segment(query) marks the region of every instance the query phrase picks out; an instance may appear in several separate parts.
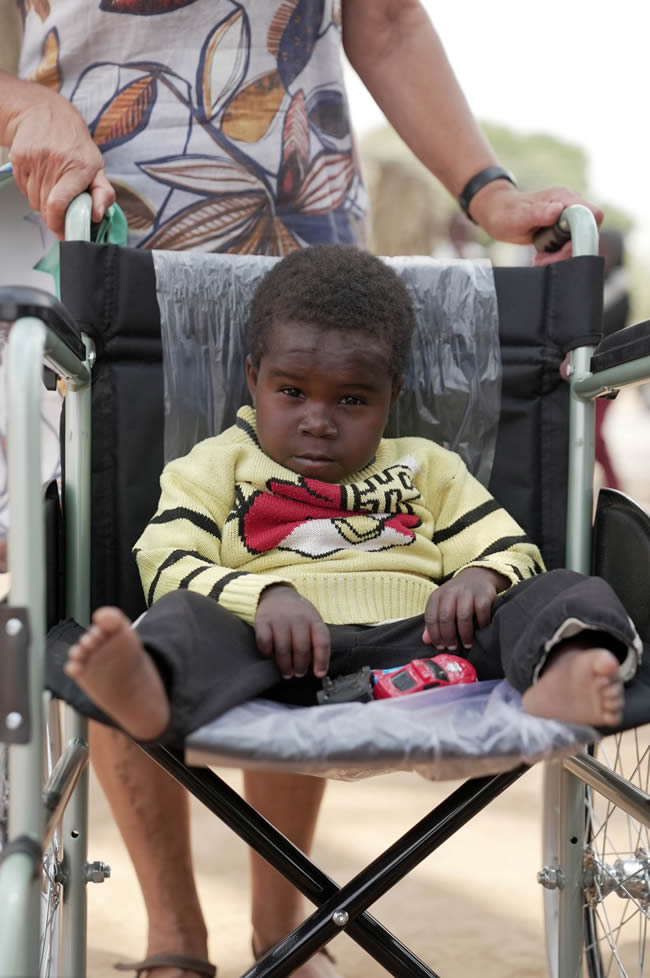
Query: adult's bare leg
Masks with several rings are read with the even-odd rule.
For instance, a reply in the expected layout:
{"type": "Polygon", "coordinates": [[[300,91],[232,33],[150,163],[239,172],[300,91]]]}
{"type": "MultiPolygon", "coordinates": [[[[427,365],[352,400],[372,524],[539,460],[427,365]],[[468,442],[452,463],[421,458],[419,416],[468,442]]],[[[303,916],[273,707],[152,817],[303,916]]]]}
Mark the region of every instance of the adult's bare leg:
{"type": "MultiPolygon", "coordinates": [[[[326,785],[325,779],[307,776],[245,771],[244,776],[244,791],[246,799],[254,807],[300,849],[308,855],[311,851],[317,819],[326,785]]],[[[253,941],[255,950],[259,952],[274,944],[297,926],[307,916],[306,902],[298,890],[251,848],[250,857],[253,941]]],[[[325,955],[318,954],[293,973],[298,978],[338,978],[338,972],[325,955]]]]}
{"type": "MultiPolygon", "coordinates": [[[[119,731],[91,722],[91,759],[133,863],[141,888],[149,920],[147,956],[163,952],[183,953],[203,959],[207,959],[207,933],[193,876],[190,835],[189,800],[187,792],[132,742],[119,731]]],[[[192,978],[194,972],[175,968],[156,968],[151,978],[192,978]]]]}

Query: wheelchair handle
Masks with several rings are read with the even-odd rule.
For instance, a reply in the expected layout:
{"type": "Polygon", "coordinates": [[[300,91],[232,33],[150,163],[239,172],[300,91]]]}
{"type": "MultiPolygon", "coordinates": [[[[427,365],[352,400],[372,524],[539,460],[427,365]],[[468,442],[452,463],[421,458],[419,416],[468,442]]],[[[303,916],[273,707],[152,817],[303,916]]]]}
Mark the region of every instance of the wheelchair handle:
{"type": "Polygon", "coordinates": [[[571,234],[568,222],[563,212],[558,221],[552,226],[539,229],[533,236],[533,244],[538,252],[553,253],[561,249],[567,241],[571,240],[571,234]]]}
{"type": "Polygon", "coordinates": [[[558,250],[570,239],[572,243],[572,253],[573,257],[584,255],[598,255],[598,228],[593,213],[587,206],[580,204],[574,204],[566,207],[555,224],[548,228],[540,228],[533,237],[533,242],[538,251],[553,252],[558,250]]]}
{"type": "Polygon", "coordinates": [[[91,223],[92,201],[91,195],[87,192],[83,192],[73,199],[68,206],[65,217],[65,241],[79,240],[89,242],[91,238],[91,223]]]}

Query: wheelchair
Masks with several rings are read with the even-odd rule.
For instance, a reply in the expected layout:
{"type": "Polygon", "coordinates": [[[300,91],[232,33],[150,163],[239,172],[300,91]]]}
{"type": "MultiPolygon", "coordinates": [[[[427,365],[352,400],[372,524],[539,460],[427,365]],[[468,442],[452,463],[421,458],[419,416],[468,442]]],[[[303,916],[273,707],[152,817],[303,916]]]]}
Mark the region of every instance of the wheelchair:
{"type": "MultiPolygon", "coordinates": [[[[106,870],[86,861],[86,721],[67,706],[67,744],[60,745],[54,727],[59,705],[46,693],[47,631],[63,616],[86,625],[93,607],[115,603],[134,619],[143,609],[143,598],[130,550],[157,502],[165,426],[161,321],[153,254],[85,241],[69,241],[61,246],[61,302],[32,289],[0,289],[0,319],[13,322],[9,347],[10,405],[11,593],[2,609],[0,729],[10,764],[0,797],[8,813],[0,855],[0,977],[46,974],[85,976],[85,885],[106,870]],[[43,503],[39,474],[38,394],[43,361],[66,381],[62,504],[51,490],[43,503]]],[[[583,207],[566,210],[575,258],[543,268],[494,269],[503,373],[500,415],[489,488],[539,545],[548,566],[602,574],[615,588],[646,644],[650,639],[650,618],[646,586],[650,564],[650,517],[628,497],[610,490],[601,493],[592,530],[593,399],[650,378],[650,324],[642,324],[601,341],[602,273],[594,221],[583,207]],[[559,372],[569,354],[569,383],[559,372]]],[[[628,688],[622,729],[586,748],[577,742],[548,765],[544,798],[544,857],[538,880],[544,887],[548,970],[551,978],[579,978],[585,965],[590,978],[618,975],[639,978],[645,973],[645,937],[650,901],[650,754],[641,727],[650,720],[649,680],[646,663],[628,688]]],[[[438,975],[367,912],[371,904],[528,770],[532,759],[509,754],[477,766],[475,774],[346,885],[340,887],[204,765],[228,761],[204,731],[191,736],[184,756],[164,748],[147,748],[147,753],[316,904],[315,913],[246,972],[246,978],[283,978],[344,930],[392,976],[438,975]]]]}

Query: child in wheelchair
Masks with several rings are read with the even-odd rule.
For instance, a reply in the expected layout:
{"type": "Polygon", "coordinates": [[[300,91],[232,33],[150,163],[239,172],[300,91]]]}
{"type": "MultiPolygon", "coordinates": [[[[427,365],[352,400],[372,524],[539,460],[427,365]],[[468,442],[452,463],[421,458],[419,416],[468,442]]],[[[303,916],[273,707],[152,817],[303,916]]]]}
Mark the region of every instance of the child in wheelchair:
{"type": "Polygon", "coordinates": [[[65,671],[106,716],[138,741],[181,746],[186,735],[233,705],[260,693],[296,703],[314,702],[324,677],[351,673],[365,665],[386,669],[445,650],[466,657],[482,680],[505,677],[522,695],[522,709],[534,715],[596,726],[616,726],[622,715],[623,683],[633,676],[643,647],[617,596],[604,581],[563,570],[546,572],[537,546],[466,468],[459,456],[424,438],[383,438],[389,411],[401,388],[413,325],[410,295],[394,272],[380,260],[349,246],[325,245],[294,252],[273,267],[256,290],[251,306],[246,371],[252,405],[240,408],[235,425],[164,467],[158,508],[134,548],[149,609],[134,626],[117,608],[103,607],[94,612],[92,626],[69,651],[65,671]]]}

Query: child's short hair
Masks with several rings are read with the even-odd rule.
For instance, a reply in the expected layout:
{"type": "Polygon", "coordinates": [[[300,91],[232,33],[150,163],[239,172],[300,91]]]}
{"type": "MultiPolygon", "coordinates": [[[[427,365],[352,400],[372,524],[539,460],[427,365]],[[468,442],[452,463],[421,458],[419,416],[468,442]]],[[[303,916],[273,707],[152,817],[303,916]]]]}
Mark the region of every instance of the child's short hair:
{"type": "Polygon", "coordinates": [[[400,381],[405,371],[414,324],[414,311],[408,291],[396,273],[383,261],[353,246],[331,244],[314,246],[292,252],[272,268],[256,288],[251,304],[248,337],[248,349],[254,364],[257,368],[265,351],[268,336],[273,325],[279,321],[315,324],[326,329],[345,329],[363,331],[386,343],[393,379],[400,381]]]}

